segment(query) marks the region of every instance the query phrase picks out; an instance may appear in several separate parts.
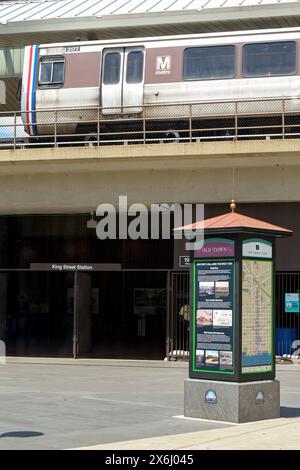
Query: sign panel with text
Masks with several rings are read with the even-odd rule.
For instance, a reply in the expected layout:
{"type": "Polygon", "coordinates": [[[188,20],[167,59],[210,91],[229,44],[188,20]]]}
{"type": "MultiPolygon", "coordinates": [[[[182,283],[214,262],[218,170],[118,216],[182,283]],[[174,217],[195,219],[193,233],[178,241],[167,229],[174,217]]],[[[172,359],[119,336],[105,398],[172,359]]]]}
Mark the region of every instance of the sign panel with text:
{"type": "Polygon", "coordinates": [[[193,372],[208,372],[234,374],[234,260],[230,259],[223,260],[211,260],[207,261],[197,260],[194,261],[194,293],[193,330],[193,372]]]}
{"type": "Polygon", "coordinates": [[[285,313],[299,313],[299,306],[300,302],[299,297],[299,293],[285,293],[285,313]]]}

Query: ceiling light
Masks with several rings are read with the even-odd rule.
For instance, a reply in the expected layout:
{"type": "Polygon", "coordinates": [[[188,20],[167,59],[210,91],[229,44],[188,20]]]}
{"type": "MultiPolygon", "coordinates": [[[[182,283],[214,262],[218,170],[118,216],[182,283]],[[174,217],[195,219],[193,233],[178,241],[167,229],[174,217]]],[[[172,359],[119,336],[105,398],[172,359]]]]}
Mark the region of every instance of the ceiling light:
{"type": "Polygon", "coordinates": [[[91,212],[91,217],[88,221],[87,219],[87,225],[86,223],[87,228],[91,228],[93,229],[97,227],[97,221],[94,217],[94,212],[91,212]]]}

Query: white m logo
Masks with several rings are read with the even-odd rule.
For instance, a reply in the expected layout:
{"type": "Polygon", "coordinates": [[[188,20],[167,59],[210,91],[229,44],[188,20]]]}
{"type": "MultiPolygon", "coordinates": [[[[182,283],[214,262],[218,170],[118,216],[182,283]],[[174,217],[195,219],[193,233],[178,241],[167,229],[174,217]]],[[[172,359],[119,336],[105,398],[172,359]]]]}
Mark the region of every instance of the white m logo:
{"type": "Polygon", "coordinates": [[[156,58],[156,70],[159,71],[166,71],[171,69],[171,56],[159,56],[157,57],[156,58]]]}

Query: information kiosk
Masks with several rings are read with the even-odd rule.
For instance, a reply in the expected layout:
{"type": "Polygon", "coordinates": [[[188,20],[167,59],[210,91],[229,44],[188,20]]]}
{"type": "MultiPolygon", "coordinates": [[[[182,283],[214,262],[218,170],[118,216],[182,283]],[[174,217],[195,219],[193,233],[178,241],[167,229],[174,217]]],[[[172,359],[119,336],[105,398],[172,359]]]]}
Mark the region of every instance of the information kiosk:
{"type": "Polygon", "coordinates": [[[185,380],[184,401],[184,415],[188,417],[218,420],[238,423],[280,417],[280,390],[279,381],[275,380],[275,358],[274,343],[275,321],[274,309],[275,243],[275,238],[293,235],[290,230],[239,214],[235,210],[235,204],[233,200],[230,206],[232,211],[226,214],[193,224],[190,228],[204,231],[204,244],[191,255],[191,297],[190,340],[190,357],[189,378],[185,380]]]}

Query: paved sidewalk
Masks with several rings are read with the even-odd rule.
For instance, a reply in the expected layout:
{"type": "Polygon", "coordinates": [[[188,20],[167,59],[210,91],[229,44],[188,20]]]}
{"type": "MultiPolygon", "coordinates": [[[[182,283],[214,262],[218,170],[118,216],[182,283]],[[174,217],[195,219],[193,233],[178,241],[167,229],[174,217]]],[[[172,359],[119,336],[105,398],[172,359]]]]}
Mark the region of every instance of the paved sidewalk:
{"type": "Polygon", "coordinates": [[[160,436],[152,438],[118,442],[103,445],[99,445],[79,448],[78,450],[182,450],[190,451],[197,450],[264,450],[268,449],[273,450],[296,449],[300,449],[300,418],[280,418],[280,419],[264,421],[247,424],[240,424],[233,426],[220,429],[207,430],[196,432],[166,436],[160,436]]]}
{"type": "Polygon", "coordinates": [[[137,367],[148,368],[180,368],[187,369],[188,365],[188,361],[174,361],[150,360],[126,359],[108,359],[86,358],[80,358],[76,359],[72,358],[48,357],[29,357],[7,356],[6,361],[7,364],[30,364],[35,365],[76,366],[96,366],[103,367],[107,366],[114,367],[132,367],[139,368],[137,367]]]}
{"type": "Polygon", "coordinates": [[[121,360],[46,358],[8,358],[7,364],[0,367],[0,396],[1,400],[0,423],[0,449],[72,449],[76,448],[121,449],[173,449],[264,448],[300,448],[300,365],[285,364],[277,366],[277,376],[281,383],[281,419],[237,426],[227,423],[178,418],[183,415],[183,383],[188,374],[188,364],[184,362],[121,360]]]}

